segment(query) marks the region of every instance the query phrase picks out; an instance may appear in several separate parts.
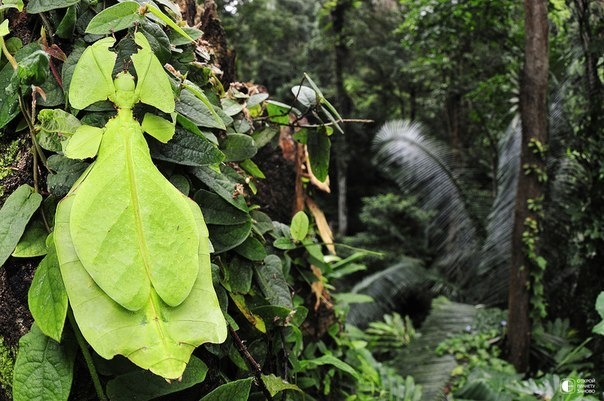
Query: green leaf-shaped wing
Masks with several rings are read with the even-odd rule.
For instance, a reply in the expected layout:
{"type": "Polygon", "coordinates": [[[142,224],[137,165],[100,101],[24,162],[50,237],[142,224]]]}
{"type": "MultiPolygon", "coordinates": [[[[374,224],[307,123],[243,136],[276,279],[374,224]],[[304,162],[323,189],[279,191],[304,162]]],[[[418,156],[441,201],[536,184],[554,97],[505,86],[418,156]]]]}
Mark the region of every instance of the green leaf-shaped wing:
{"type": "Polygon", "coordinates": [[[99,151],[99,156],[88,176],[77,189],[70,220],[70,232],[79,258],[87,271],[101,288],[114,300],[127,309],[135,311],[141,308],[148,302],[152,285],[164,302],[171,306],[178,306],[190,293],[199,265],[197,254],[199,234],[195,220],[184,195],[168,182],[153,164],[140,126],[130,114],[121,109],[116,118],[108,122],[99,151]]]}
{"type": "Polygon", "coordinates": [[[174,111],[175,107],[174,97],[169,79],[167,75],[159,61],[152,51],[149,43],[142,33],[138,32],[135,35],[135,41],[141,48],[137,53],[132,55],[131,58],[137,73],[137,83],[135,93],[140,102],[153,106],[166,113],[170,113],[174,111]]]}
{"type": "Polygon", "coordinates": [[[110,97],[114,96],[115,91],[113,83],[112,74],[113,68],[115,64],[117,55],[108,49],[115,43],[115,39],[111,37],[107,37],[96,42],[85,50],[79,60],[75,68],[71,81],[69,91],[69,100],[72,107],[80,110],[96,102],[105,100],[110,97]]]}
{"type": "Polygon", "coordinates": [[[196,222],[199,234],[198,253],[198,270],[189,296],[178,306],[172,307],[163,302],[154,289],[150,290],[149,298],[143,307],[136,311],[130,311],[118,304],[99,287],[88,273],[80,261],[72,240],[70,226],[72,209],[79,190],[76,182],[75,190],[60,202],[57,212],[55,226],[57,252],[65,285],[76,320],[85,338],[100,356],[109,359],[118,354],[124,355],[138,365],[168,379],[176,379],[181,376],[194,349],[204,342],[221,343],[227,338],[226,325],[212,283],[209,255],[209,240],[203,217],[197,205],[192,200],[186,200],[196,222]]]}

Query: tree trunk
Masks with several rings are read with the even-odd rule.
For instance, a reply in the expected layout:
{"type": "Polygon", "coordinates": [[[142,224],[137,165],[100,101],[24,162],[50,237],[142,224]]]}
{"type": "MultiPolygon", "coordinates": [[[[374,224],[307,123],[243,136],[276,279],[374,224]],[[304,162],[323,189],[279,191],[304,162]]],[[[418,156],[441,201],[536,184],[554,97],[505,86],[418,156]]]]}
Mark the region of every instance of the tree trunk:
{"type": "Polygon", "coordinates": [[[529,353],[531,338],[530,300],[531,272],[535,267],[535,258],[538,253],[539,211],[530,206],[531,201],[537,201],[542,197],[543,191],[539,172],[545,172],[545,165],[542,153],[537,150],[540,144],[545,145],[547,141],[548,121],[547,95],[548,61],[548,33],[547,0],[525,0],[525,57],[520,92],[520,107],[522,123],[522,139],[521,168],[518,181],[518,193],[516,197],[508,306],[509,308],[508,334],[509,359],[519,372],[526,372],[529,366],[529,353]],[[526,235],[536,240],[534,244],[527,243],[526,235]]]}
{"type": "MultiPolygon", "coordinates": [[[[346,116],[351,112],[352,106],[352,102],[344,86],[344,67],[348,61],[349,54],[345,39],[344,29],[346,12],[352,7],[352,0],[339,0],[331,12],[332,25],[335,38],[335,81],[337,97],[337,105],[341,115],[346,116]]],[[[338,234],[345,235],[347,231],[348,225],[347,188],[347,178],[349,159],[348,147],[344,136],[340,136],[334,142],[334,146],[336,161],[337,177],[338,215],[338,234]]]]}

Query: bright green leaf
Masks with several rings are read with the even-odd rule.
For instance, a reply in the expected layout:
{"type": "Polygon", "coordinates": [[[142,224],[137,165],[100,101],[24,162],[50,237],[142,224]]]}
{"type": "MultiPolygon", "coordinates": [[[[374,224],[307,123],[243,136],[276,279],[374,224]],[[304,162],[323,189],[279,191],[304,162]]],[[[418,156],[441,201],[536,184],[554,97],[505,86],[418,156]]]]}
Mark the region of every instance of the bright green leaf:
{"type": "Polygon", "coordinates": [[[27,226],[24,233],[12,254],[13,257],[20,257],[24,258],[42,256],[47,254],[46,239],[48,234],[42,220],[33,220],[27,226]]]}
{"type": "Polygon", "coordinates": [[[202,398],[200,401],[246,401],[248,400],[253,378],[248,378],[246,379],[242,379],[224,384],[220,386],[202,398]]]}
{"type": "Polygon", "coordinates": [[[279,237],[281,238],[277,238],[273,243],[273,246],[278,249],[284,250],[288,250],[297,248],[298,245],[295,244],[292,240],[292,239],[285,237],[279,237]]]}
{"type": "Polygon", "coordinates": [[[269,121],[277,124],[284,125],[289,125],[289,113],[291,109],[288,105],[281,103],[273,101],[267,101],[266,109],[269,117],[269,121]]]}
{"type": "MultiPolygon", "coordinates": [[[[2,10],[10,8],[15,8],[20,12],[24,9],[24,4],[22,0],[4,0],[2,5],[1,3],[0,8],[0,10],[2,10]]],[[[0,36],[3,36],[7,34],[2,33],[0,29],[0,36]]]]}
{"type": "Polygon", "coordinates": [[[239,163],[239,166],[249,174],[256,178],[258,178],[262,179],[266,178],[264,174],[260,169],[257,164],[252,161],[250,158],[239,163]]]}
{"type": "Polygon", "coordinates": [[[160,10],[148,2],[146,5],[147,10],[157,17],[171,28],[178,33],[183,37],[191,42],[194,40],[177,24],[173,20],[167,16],[160,10]]]}
{"type": "Polygon", "coordinates": [[[283,391],[288,390],[293,390],[301,392],[301,389],[297,386],[286,381],[274,375],[275,374],[265,375],[263,374],[261,377],[264,384],[273,398],[277,394],[283,391]]]}
{"type": "Polygon", "coordinates": [[[49,247],[49,253],[40,263],[36,271],[30,288],[28,294],[28,302],[29,308],[38,326],[43,333],[58,342],[60,342],[68,306],[68,299],[62,279],[58,261],[53,243],[49,247]]]}
{"type": "Polygon", "coordinates": [[[86,33],[91,34],[98,34],[102,35],[109,34],[131,27],[136,23],[144,20],[143,16],[139,14],[140,5],[136,2],[128,1],[127,2],[119,3],[106,8],[97,14],[89,23],[86,29],[86,33]]]}
{"type": "MultiPolygon", "coordinates": [[[[169,31],[168,35],[170,42],[173,46],[178,46],[190,44],[191,40],[174,31],[169,31]]],[[[182,27],[182,30],[194,41],[195,41],[203,36],[203,32],[197,28],[187,27],[182,27]]]]}
{"type": "Polygon", "coordinates": [[[299,210],[293,217],[291,223],[290,230],[292,237],[295,241],[301,241],[307,236],[309,228],[309,219],[305,212],[299,210]]]}
{"type": "Polygon", "coordinates": [[[26,10],[28,14],[36,14],[49,11],[54,9],[65,8],[71,6],[80,2],[80,0],[30,0],[27,5],[26,10]]]}
{"type": "Polygon", "coordinates": [[[44,335],[35,323],[31,328],[30,332],[23,336],[19,342],[19,352],[15,363],[13,379],[13,401],[58,401],[67,400],[70,393],[73,377],[73,369],[76,352],[75,341],[65,341],[61,344],[44,335]]]}
{"type": "Polygon", "coordinates": [[[204,381],[209,368],[198,358],[192,356],[182,376],[179,380],[169,382],[158,376],[154,375],[148,371],[140,370],[131,372],[118,376],[107,383],[107,395],[111,401],[132,401],[130,400],[145,401],[150,400],[186,389],[204,381]]]}
{"type": "Polygon", "coordinates": [[[334,356],[330,354],[327,354],[320,357],[314,359],[304,360],[300,361],[301,370],[313,369],[317,366],[330,365],[334,366],[340,370],[345,372],[358,379],[360,379],[359,373],[353,367],[334,356]]]}
{"type": "Polygon", "coordinates": [[[0,267],[3,265],[14,250],[25,230],[25,229],[33,214],[38,208],[42,201],[42,196],[34,191],[29,185],[21,185],[8,197],[0,210],[0,267]]]}

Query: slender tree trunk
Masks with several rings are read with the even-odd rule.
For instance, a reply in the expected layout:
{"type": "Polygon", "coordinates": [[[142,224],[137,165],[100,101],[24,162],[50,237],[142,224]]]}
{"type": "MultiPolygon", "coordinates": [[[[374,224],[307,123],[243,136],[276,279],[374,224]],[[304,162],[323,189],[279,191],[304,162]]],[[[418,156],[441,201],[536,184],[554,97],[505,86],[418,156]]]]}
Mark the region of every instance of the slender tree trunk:
{"type": "Polygon", "coordinates": [[[508,338],[510,361],[519,372],[526,372],[529,366],[529,353],[531,338],[530,300],[531,272],[535,267],[535,255],[538,251],[539,219],[538,210],[530,206],[530,201],[537,201],[542,197],[543,191],[539,172],[545,171],[543,154],[538,151],[539,145],[547,143],[548,120],[547,91],[548,79],[548,35],[547,0],[525,0],[525,57],[520,92],[520,105],[522,124],[522,140],[521,169],[518,182],[518,194],[516,200],[513,235],[512,262],[510,272],[508,338]],[[529,244],[526,240],[526,235],[537,240],[535,244],[529,244]]]}
{"type": "MultiPolygon", "coordinates": [[[[345,117],[350,114],[352,107],[352,102],[344,86],[344,69],[348,60],[349,52],[346,44],[344,28],[346,17],[346,12],[352,7],[352,0],[338,0],[331,12],[332,23],[335,40],[335,79],[337,98],[337,104],[340,114],[345,117]]],[[[347,190],[347,175],[349,162],[348,147],[344,136],[339,136],[334,143],[334,147],[336,159],[338,198],[338,234],[345,235],[347,231],[348,223],[347,190]]]]}

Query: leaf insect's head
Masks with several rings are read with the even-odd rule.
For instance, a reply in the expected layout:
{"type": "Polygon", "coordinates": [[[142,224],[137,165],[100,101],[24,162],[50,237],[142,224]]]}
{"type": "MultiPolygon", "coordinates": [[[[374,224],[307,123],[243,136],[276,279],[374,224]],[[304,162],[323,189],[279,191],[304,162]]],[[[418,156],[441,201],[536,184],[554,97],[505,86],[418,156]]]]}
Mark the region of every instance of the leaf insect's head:
{"type": "Polygon", "coordinates": [[[117,108],[131,108],[134,103],[136,103],[135,90],[135,83],[134,78],[129,72],[125,71],[119,73],[116,77],[113,82],[115,89],[115,93],[113,101],[117,108]]]}

